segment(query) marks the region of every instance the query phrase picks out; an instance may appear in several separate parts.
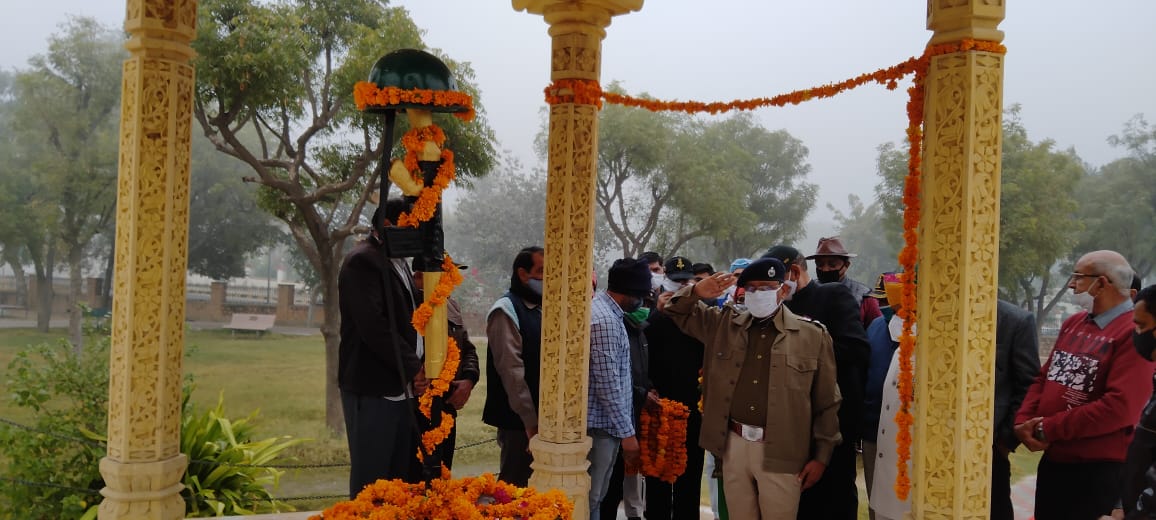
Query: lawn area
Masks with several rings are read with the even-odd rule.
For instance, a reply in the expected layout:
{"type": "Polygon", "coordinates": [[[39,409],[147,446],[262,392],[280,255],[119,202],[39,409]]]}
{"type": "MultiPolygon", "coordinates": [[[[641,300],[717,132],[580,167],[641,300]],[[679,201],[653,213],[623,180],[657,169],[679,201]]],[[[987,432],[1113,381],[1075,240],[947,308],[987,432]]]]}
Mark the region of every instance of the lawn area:
{"type": "MultiPolygon", "coordinates": [[[[291,336],[274,334],[233,336],[224,330],[187,331],[184,372],[192,377],[195,386],[192,401],[199,410],[215,405],[219,395],[223,395],[227,414],[232,418],[241,418],[257,410],[256,429],[258,438],[288,435],[295,438],[307,438],[311,441],[291,449],[285,464],[323,465],[349,462],[344,435],[332,435],[324,426],[324,356],[322,336],[291,336]]],[[[287,498],[340,495],[347,492],[348,466],[327,468],[286,469],[274,496],[287,498]]],[[[458,418],[458,447],[494,439],[495,429],[482,424],[480,416],[486,387],[482,380],[458,418]]],[[[8,364],[16,353],[30,345],[56,341],[65,337],[65,330],[55,330],[46,334],[23,329],[0,329],[0,366],[6,373],[8,364]]],[[[455,456],[455,475],[463,476],[498,470],[497,444],[485,442],[474,447],[461,449],[455,456]]],[[[15,408],[4,391],[0,404],[0,417],[24,424],[31,422],[32,412],[15,408]]],[[[337,499],[327,498],[315,500],[292,500],[292,504],[303,510],[316,510],[333,503],[337,499]]],[[[481,342],[482,356],[486,350],[481,342]]]]}

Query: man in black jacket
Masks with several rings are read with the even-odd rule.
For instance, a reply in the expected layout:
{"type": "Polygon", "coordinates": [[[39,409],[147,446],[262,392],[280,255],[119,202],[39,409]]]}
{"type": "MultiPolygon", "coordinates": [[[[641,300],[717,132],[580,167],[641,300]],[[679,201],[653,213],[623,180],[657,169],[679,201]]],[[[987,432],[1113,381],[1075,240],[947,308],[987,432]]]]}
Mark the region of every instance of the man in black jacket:
{"type": "Polygon", "coordinates": [[[763,258],[777,258],[789,269],[784,284],[795,286],[784,304],[795,314],[813,319],[824,325],[832,338],[836,360],[837,380],[842,400],[838,414],[842,443],[835,448],[822,478],[813,486],[802,493],[797,515],[798,519],[856,519],[858,507],[856,479],[855,446],[860,439],[864,408],[866,373],[869,362],[870,349],[860,317],[860,303],[845,285],[837,283],[820,284],[808,275],[805,257],[795,247],[778,245],[769,249],[763,258]]]}
{"type": "Polygon", "coordinates": [[[398,478],[416,482],[410,463],[417,444],[413,400],[429,386],[421,362],[425,347],[410,322],[416,303],[409,265],[404,259],[386,257],[382,240],[384,226],[391,226],[405,206],[401,200],[389,200],[384,211],[380,206],[373,216],[373,230],[370,237],[354,246],[343,262],[339,275],[340,341],[338,359],[338,383],[341,395],[351,463],[349,486],[351,498],[376,480],[398,478]]]}
{"type": "Polygon", "coordinates": [[[1020,443],[1014,432],[1015,416],[1027,392],[1040,370],[1039,347],[1034,314],[1009,302],[999,300],[997,304],[996,321],[996,372],[994,386],[994,437],[991,498],[991,520],[1013,520],[1014,514],[1010,493],[1010,464],[1008,456],[1020,443]]]}

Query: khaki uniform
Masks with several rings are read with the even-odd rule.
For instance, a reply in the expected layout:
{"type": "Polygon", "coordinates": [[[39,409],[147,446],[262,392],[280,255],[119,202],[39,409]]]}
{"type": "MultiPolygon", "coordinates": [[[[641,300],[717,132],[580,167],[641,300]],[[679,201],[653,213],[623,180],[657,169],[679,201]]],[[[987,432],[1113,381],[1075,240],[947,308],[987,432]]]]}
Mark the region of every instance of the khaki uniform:
{"type": "MultiPolygon", "coordinates": [[[[786,476],[797,474],[811,459],[827,464],[835,446],[841,442],[837,414],[841,399],[836,381],[836,368],[831,338],[822,325],[793,314],[782,305],[766,326],[773,329],[762,335],[752,315],[728,305],[722,308],[708,307],[693,294],[693,287],[686,287],[677,292],[664,309],[685,333],[703,342],[705,346],[703,377],[704,400],[703,421],[699,442],[702,447],[727,461],[728,443],[745,443],[734,448],[748,458],[761,452],[761,465],[747,464],[759,486],[756,497],[743,496],[743,491],[726,486],[728,508],[734,500],[759,504],[764,516],[768,518],[766,493],[778,495],[792,508],[797,507],[799,489],[797,485],[792,489],[786,476]],[[769,355],[769,373],[760,379],[767,392],[765,415],[765,435],[763,441],[750,443],[731,431],[731,412],[744,363],[748,361],[748,348],[769,355]],[[760,469],[771,481],[782,483],[764,487],[760,469]]],[[[729,470],[724,464],[724,480],[729,470]]]]}

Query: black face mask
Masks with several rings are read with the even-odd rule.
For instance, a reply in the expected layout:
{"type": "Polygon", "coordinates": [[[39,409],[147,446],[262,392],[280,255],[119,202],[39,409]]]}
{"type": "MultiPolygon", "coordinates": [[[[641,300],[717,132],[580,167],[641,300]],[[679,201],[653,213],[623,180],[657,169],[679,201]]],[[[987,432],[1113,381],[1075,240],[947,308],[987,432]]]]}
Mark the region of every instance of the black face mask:
{"type": "Polygon", "coordinates": [[[1148,360],[1152,360],[1153,353],[1156,349],[1156,329],[1140,333],[1133,333],[1133,341],[1134,347],[1140,356],[1148,360]]]}
{"type": "Polygon", "coordinates": [[[832,270],[828,271],[822,270],[816,270],[816,276],[817,280],[821,283],[829,283],[836,282],[840,281],[840,270],[832,270]]]}

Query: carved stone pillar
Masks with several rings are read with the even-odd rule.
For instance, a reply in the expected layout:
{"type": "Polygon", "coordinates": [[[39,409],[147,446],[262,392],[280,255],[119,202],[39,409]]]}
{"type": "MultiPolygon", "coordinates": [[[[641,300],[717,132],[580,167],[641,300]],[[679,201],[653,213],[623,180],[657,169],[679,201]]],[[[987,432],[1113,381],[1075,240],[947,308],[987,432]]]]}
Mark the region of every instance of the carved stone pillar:
{"type": "Polygon", "coordinates": [[[194,53],[189,45],[195,34],[196,0],[127,0],[125,29],[132,36],[126,46],[130,54],[123,67],[112,341],[110,367],[108,453],[99,466],[106,483],[98,515],[102,519],[183,519],[185,506],[179,494],[187,459],[179,450],[181,386],[187,252],[189,179],[194,71],[189,62],[194,53]]]}
{"type": "MultiPolygon", "coordinates": [[[[925,83],[924,159],[918,265],[918,327],[915,382],[912,512],[917,519],[989,518],[993,432],[993,393],[1000,197],[1003,55],[979,51],[966,51],[932,57],[925,83]]],[[[1005,16],[1003,0],[930,0],[927,27],[935,32],[931,44],[952,43],[966,38],[1001,42],[1004,34],[996,28],[1005,16]]]]}
{"type": "MultiPolygon", "coordinates": [[[[589,518],[588,496],[590,484],[586,457],[592,442],[586,435],[590,311],[596,169],[598,107],[587,103],[565,102],[551,105],[549,118],[547,208],[542,339],[542,358],[539,415],[539,434],[530,442],[534,457],[531,485],[540,489],[562,489],[575,503],[574,519],[589,518]]],[[[575,79],[596,81],[600,80],[601,44],[611,17],[640,9],[643,0],[513,0],[514,9],[544,16],[552,41],[551,80],[575,79]]]]}

